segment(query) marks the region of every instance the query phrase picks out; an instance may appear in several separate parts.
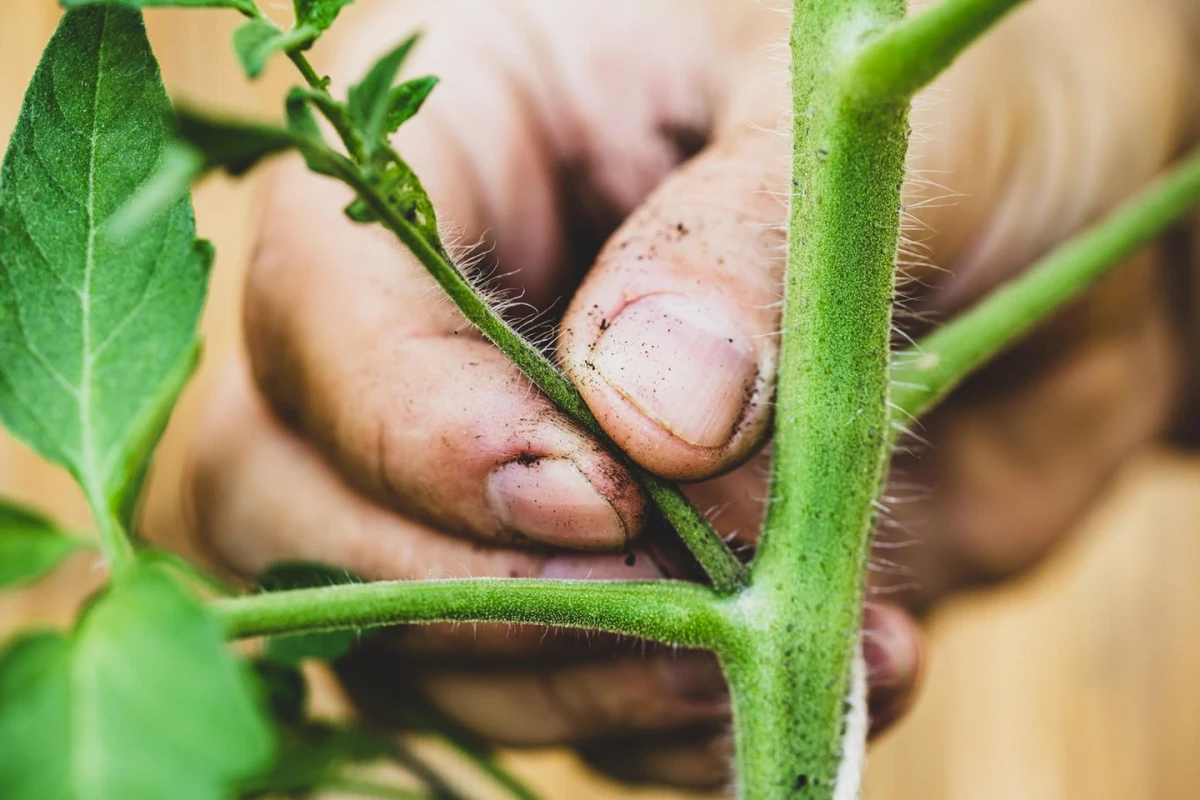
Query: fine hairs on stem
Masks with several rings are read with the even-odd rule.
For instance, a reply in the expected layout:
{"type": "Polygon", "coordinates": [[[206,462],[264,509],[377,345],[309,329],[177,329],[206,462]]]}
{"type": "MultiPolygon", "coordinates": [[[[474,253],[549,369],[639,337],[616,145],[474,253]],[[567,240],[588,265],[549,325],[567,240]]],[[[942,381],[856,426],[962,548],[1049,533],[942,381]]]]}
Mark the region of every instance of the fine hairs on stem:
{"type": "MultiPolygon", "coordinates": [[[[737,792],[753,800],[847,800],[857,794],[867,726],[860,634],[868,553],[897,427],[920,419],[962,380],[1179,218],[1200,200],[1200,154],[1194,155],[1111,216],[1064,244],[972,309],[897,355],[891,348],[911,103],[915,95],[1022,0],[941,0],[910,16],[906,0],[793,0],[790,30],[791,152],[782,320],[768,508],[754,561],[744,565],[680,489],[641,468],[615,446],[572,383],[536,343],[522,336],[442,243],[432,202],[390,135],[414,116],[438,80],[433,75],[394,85],[415,35],[382,56],[341,100],[305,55],[350,0],[295,0],[297,24],[285,32],[267,18],[253,0],[64,0],[67,6],[121,5],[126,23],[146,42],[135,8],[153,5],[204,5],[238,9],[248,20],[234,41],[248,74],[256,76],[271,53],[284,53],[304,81],[286,95],[284,127],[238,122],[177,110],[179,146],[127,215],[149,219],[162,203],[184,201],[189,181],[211,168],[240,175],[268,156],[298,151],[312,171],[350,187],[356,197],[345,212],[356,223],[381,225],[414,256],[463,315],[569,417],[622,460],[704,570],[710,585],[677,581],[633,582],[500,579],[363,582],[337,580],[263,585],[260,592],[236,597],[201,573],[149,552],[133,538],[108,486],[82,479],[119,586],[139,602],[153,592],[176,599],[182,617],[211,632],[213,672],[222,675],[225,638],[268,637],[271,645],[329,644],[326,633],[433,622],[489,622],[601,631],[716,654],[730,687],[737,792]],[[219,596],[202,603],[167,579],[160,566],[210,588],[219,596]]],[[[382,797],[426,796],[338,773],[318,785],[382,797]]],[[[481,761],[513,796],[528,797],[514,778],[481,761]]],[[[181,387],[199,353],[196,345],[171,380],[181,387]]],[[[96,9],[101,30],[115,11],[96,9]]],[[[77,652],[63,642],[55,656],[77,652]]],[[[84,251],[93,261],[93,235],[84,251]]]]}

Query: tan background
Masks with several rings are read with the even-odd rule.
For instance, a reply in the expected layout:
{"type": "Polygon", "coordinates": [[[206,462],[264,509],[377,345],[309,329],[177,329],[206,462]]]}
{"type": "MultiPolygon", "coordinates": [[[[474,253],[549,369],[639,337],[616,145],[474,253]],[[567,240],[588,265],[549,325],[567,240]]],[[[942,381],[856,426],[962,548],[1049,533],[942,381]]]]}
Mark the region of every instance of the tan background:
{"type": "MultiPolygon", "coordinates": [[[[866,796],[871,800],[1189,800],[1200,796],[1200,582],[1194,576],[1200,568],[1200,457],[1159,450],[1131,464],[1070,543],[1033,576],[1003,590],[960,599],[934,617],[927,682],[913,716],[872,751],[866,796]]],[[[270,114],[290,76],[282,63],[252,87],[244,81],[226,43],[237,16],[222,11],[159,11],[148,14],[152,37],[172,95],[218,106],[270,114]]],[[[207,365],[176,416],[158,466],[161,475],[178,476],[189,431],[215,367],[237,342],[238,287],[253,239],[254,188],[214,179],[197,192],[200,233],[216,242],[219,256],[207,322],[207,365]]],[[[27,81],[59,15],[52,0],[0,0],[0,131],[10,131],[27,81]]],[[[53,510],[64,520],[83,526],[88,521],[82,504],[68,479],[7,439],[0,439],[0,491],[53,510]]],[[[74,563],[46,585],[0,600],[0,631],[33,618],[59,621],[95,578],[89,563],[74,563]]],[[[549,754],[517,757],[512,764],[554,798],[608,797],[618,793],[616,787],[580,779],[567,756],[549,754]]],[[[154,516],[171,517],[169,492],[154,516]]]]}

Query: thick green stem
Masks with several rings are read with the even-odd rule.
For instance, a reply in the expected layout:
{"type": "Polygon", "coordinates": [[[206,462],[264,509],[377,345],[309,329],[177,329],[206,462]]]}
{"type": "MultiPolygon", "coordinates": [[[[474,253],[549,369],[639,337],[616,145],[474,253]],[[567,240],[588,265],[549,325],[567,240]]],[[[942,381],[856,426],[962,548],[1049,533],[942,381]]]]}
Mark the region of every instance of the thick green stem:
{"type": "MultiPolygon", "coordinates": [[[[386,201],[353,165],[338,161],[339,174],[369,205],[382,222],[425,267],[467,319],[514,362],[551,400],[616,454],[621,452],[611,442],[577,390],[545,354],[521,335],[488,303],[471,282],[442,251],[386,201]]],[[[718,593],[729,594],[746,584],[746,569],[703,516],[679,489],[626,460],[627,465],[666,519],[675,529],[706,572],[718,593]]]]}
{"type": "Polygon", "coordinates": [[[864,97],[873,99],[886,98],[909,99],[943,72],[974,41],[1004,16],[1026,0],[939,0],[928,9],[905,19],[871,40],[851,63],[848,72],[847,86],[864,97]]]}
{"type": "Polygon", "coordinates": [[[907,140],[908,98],[868,98],[844,80],[862,32],[891,25],[904,14],[904,0],[798,0],[791,34],[794,152],[771,502],[749,593],[738,602],[745,636],[741,646],[723,654],[733,692],[742,796],[750,798],[832,798],[841,760],[845,710],[860,621],[868,540],[888,450],[888,358],[895,263],[907,140]]]}
{"type": "Polygon", "coordinates": [[[225,621],[230,637],[241,637],[446,621],[522,623],[605,631],[692,648],[715,648],[727,639],[726,618],[713,591],[695,584],[665,581],[651,583],[480,578],[463,580],[389,581],[274,592],[215,601],[211,608],[225,621]]]}
{"type": "Polygon", "coordinates": [[[1200,152],[1195,153],[1103,221],[1061,245],[1018,278],[1000,288],[970,310],[896,357],[893,372],[893,403],[906,419],[917,419],[934,407],[962,380],[987,361],[1031,331],[1059,307],[1082,292],[1200,203],[1200,152]]]}

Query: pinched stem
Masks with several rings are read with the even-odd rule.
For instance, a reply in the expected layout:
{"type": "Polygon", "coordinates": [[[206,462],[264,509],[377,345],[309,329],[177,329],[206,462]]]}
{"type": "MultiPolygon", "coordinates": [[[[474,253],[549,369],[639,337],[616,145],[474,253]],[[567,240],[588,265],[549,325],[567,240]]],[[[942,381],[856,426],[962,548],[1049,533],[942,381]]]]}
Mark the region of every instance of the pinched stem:
{"type": "Polygon", "coordinates": [[[424,266],[466,318],[515,363],[547,396],[626,464],[668,522],[673,526],[711,580],[715,591],[729,595],[746,584],[746,569],[704,517],[677,487],[658,478],[632,462],[612,443],[577,390],[548,357],[520,334],[492,307],[469,280],[436,244],[432,243],[379,193],[354,164],[339,158],[334,163],[339,177],[356,191],[383,223],[424,266]]]}
{"type": "Polygon", "coordinates": [[[1004,16],[1026,0],[940,0],[929,8],[888,27],[861,50],[847,68],[846,85],[860,96],[874,100],[887,99],[908,100],[948,68],[963,51],[1004,16]]]}
{"type": "Polygon", "coordinates": [[[671,581],[631,582],[480,578],[460,580],[388,581],[273,592],[214,601],[212,609],[224,621],[231,638],[433,622],[507,622],[604,631],[690,648],[716,648],[728,639],[728,623],[720,600],[711,590],[695,584],[671,581]]]}
{"type": "Polygon", "coordinates": [[[1027,335],[1057,309],[1076,297],[1200,203],[1200,151],[1196,152],[1104,220],[1058,247],[1019,277],[998,289],[970,310],[894,358],[892,400],[900,413],[910,419],[919,418],[943,400],[963,379],[1008,346],[1027,335]]]}

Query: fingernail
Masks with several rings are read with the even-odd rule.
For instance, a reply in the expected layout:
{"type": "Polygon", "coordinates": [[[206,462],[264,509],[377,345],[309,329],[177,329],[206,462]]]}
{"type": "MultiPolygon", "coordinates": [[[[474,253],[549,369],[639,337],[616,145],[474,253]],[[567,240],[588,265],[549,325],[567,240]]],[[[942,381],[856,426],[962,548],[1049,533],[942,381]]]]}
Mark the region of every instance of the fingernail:
{"type": "Polygon", "coordinates": [[[863,656],[867,666],[868,682],[872,689],[906,688],[914,682],[920,663],[920,649],[917,632],[902,611],[887,606],[867,605],[864,610],[863,656]]]}
{"type": "Polygon", "coordinates": [[[755,351],[734,324],[722,314],[680,295],[649,295],[626,306],[601,335],[592,351],[591,364],[601,377],[643,413],[679,439],[700,447],[716,447],[726,444],[732,437],[757,378],[755,351]]]}
{"type": "Polygon", "coordinates": [[[626,531],[620,517],[609,501],[598,491],[571,460],[559,458],[522,459],[504,464],[493,471],[487,480],[486,497],[491,510],[505,527],[542,543],[559,546],[600,549],[623,547],[626,540],[626,531]]]}
{"type": "Polygon", "coordinates": [[[673,659],[662,661],[662,673],[668,689],[677,697],[685,702],[705,704],[722,703],[726,702],[728,697],[727,685],[716,659],[710,656],[695,654],[681,654],[673,659]]]}

